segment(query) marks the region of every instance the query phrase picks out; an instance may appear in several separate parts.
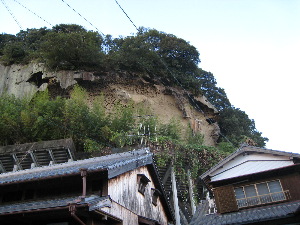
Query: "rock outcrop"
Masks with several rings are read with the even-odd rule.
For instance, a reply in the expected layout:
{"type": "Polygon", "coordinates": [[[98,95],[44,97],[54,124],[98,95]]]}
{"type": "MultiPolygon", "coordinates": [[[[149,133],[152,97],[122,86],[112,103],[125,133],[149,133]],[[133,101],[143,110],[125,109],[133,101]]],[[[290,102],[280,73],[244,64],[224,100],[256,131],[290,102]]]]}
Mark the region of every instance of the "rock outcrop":
{"type": "Polygon", "coordinates": [[[132,74],[127,72],[109,72],[97,73],[81,71],[48,71],[43,64],[30,64],[28,65],[16,65],[6,66],[0,65],[0,95],[4,93],[12,94],[18,97],[23,97],[32,98],[36,92],[46,90],[48,87],[49,93],[53,96],[68,96],[73,85],[77,84],[85,88],[89,94],[89,100],[92,101],[95,96],[103,94],[105,98],[105,108],[109,111],[116,101],[124,104],[132,102],[146,106],[149,110],[149,114],[153,113],[163,122],[167,122],[172,118],[179,119],[182,124],[186,129],[189,125],[195,132],[199,132],[204,135],[204,144],[214,146],[219,136],[219,128],[216,122],[217,110],[207,100],[204,95],[195,97],[182,88],[165,86],[156,80],[146,79],[136,74],[132,74]]]}

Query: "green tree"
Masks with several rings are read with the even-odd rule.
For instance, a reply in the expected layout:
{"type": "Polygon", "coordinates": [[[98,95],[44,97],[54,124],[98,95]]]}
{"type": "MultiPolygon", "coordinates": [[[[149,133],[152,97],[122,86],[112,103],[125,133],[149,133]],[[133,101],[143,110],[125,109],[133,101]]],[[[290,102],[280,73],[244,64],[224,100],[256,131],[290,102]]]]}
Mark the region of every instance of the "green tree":
{"type": "Polygon", "coordinates": [[[58,29],[58,28],[51,32],[49,32],[43,37],[42,42],[39,49],[39,56],[50,68],[55,69],[57,68],[62,69],[78,69],[93,70],[98,67],[100,67],[104,56],[101,46],[102,41],[102,37],[96,32],[79,29],[75,29],[71,24],[70,26],[64,25],[60,25],[65,28],[72,29],[67,32],[59,32],[63,28],[58,29]]]}
{"type": "Polygon", "coordinates": [[[22,143],[25,141],[24,138],[24,134],[21,119],[21,113],[25,110],[28,103],[29,102],[25,99],[19,99],[13,96],[12,96],[5,94],[1,96],[0,101],[0,145],[5,145],[18,143],[22,143]]]}
{"type": "Polygon", "coordinates": [[[212,103],[219,111],[231,107],[231,104],[223,88],[217,87],[217,82],[212,73],[199,68],[197,72],[197,80],[198,78],[200,84],[200,88],[203,94],[206,96],[210,103],[212,103]]]}
{"type": "Polygon", "coordinates": [[[248,115],[243,111],[237,108],[231,107],[232,108],[227,108],[221,111],[220,114],[220,119],[219,124],[222,132],[236,147],[240,144],[245,141],[245,137],[247,137],[251,139],[257,143],[257,146],[261,147],[265,146],[265,142],[269,139],[261,136],[262,133],[256,130],[254,120],[249,119],[248,115]]]}
{"type": "Polygon", "coordinates": [[[65,104],[66,100],[58,96],[56,99],[51,99],[49,94],[47,90],[43,92],[38,92],[31,101],[26,111],[22,115],[23,120],[24,128],[26,128],[25,132],[28,140],[33,141],[47,140],[58,139],[68,137],[67,132],[65,129],[64,112],[65,104]]]}
{"type": "Polygon", "coordinates": [[[15,35],[8,34],[2,33],[4,34],[0,34],[0,55],[1,57],[4,53],[3,52],[5,46],[10,43],[15,42],[17,38],[16,37],[15,35]]]}
{"type": "Polygon", "coordinates": [[[25,49],[24,44],[21,42],[12,42],[6,44],[3,49],[3,55],[1,58],[2,63],[5,65],[19,64],[26,63],[24,59],[28,56],[28,54],[25,49]]]}
{"type": "Polygon", "coordinates": [[[178,85],[178,81],[188,89],[193,89],[199,84],[197,78],[195,80],[198,63],[200,62],[199,53],[196,48],[184,40],[173,35],[151,29],[140,28],[140,31],[134,36],[128,36],[130,37],[112,39],[111,36],[107,36],[104,43],[105,43],[108,55],[108,58],[113,65],[117,65],[118,68],[124,70],[130,70],[135,72],[146,73],[152,77],[161,78],[169,84],[178,85]]]}

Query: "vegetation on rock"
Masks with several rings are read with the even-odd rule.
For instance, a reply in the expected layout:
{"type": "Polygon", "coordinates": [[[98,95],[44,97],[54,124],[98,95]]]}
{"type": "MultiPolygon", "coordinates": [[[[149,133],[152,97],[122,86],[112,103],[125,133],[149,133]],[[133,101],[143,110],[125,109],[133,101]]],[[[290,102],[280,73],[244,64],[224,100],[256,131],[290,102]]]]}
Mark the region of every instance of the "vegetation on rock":
{"type": "MultiPolygon", "coordinates": [[[[252,139],[257,145],[262,147],[268,139],[261,136],[260,132],[256,130],[254,120],[249,119],[246,113],[232,106],[223,88],[217,87],[217,83],[212,73],[203,70],[198,66],[200,62],[198,50],[186,41],[173,35],[151,29],[141,28],[137,34],[132,36],[113,38],[109,35],[104,37],[93,31],[88,31],[81,26],[61,24],[55,26],[51,29],[43,28],[22,30],[17,35],[0,34],[0,61],[7,66],[16,63],[25,64],[32,61],[42,62],[53,70],[72,70],[105,71],[120,70],[139,73],[143,76],[158,79],[164,84],[170,86],[179,85],[195,94],[203,93],[208,99],[219,111],[220,115],[219,124],[224,138],[220,137],[219,146],[230,152],[234,148],[227,144],[228,138],[235,148],[247,138],[252,139]]],[[[36,96],[32,101],[17,99],[11,96],[1,96],[1,118],[0,125],[1,137],[0,144],[9,144],[28,141],[51,139],[62,137],[71,136],[87,149],[92,149],[96,146],[108,144],[122,146],[132,142],[132,138],[128,138],[132,128],[132,124],[136,123],[130,106],[125,110],[116,110],[114,115],[107,115],[97,106],[90,108],[75,96],[68,100],[60,98],[50,100],[46,92],[36,96]],[[25,102],[29,102],[29,106],[25,102]]],[[[161,130],[167,132],[167,128],[162,125],[161,130]]],[[[169,132],[169,136],[176,135],[169,132]]]]}

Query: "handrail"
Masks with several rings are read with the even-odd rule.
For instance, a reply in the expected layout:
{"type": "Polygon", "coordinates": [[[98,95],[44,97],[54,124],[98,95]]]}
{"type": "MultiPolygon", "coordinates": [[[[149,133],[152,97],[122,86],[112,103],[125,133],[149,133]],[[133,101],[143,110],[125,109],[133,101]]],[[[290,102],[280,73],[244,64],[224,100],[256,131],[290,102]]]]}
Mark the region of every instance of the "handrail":
{"type": "Polygon", "coordinates": [[[247,207],[257,205],[265,204],[273,202],[277,202],[286,200],[290,198],[290,195],[289,190],[284,190],[286,191],[276,192],[270,193],[262,195],[257,195],[255,196],[238,199],[236,199],[237,203],[239,208],[247,207]]]}

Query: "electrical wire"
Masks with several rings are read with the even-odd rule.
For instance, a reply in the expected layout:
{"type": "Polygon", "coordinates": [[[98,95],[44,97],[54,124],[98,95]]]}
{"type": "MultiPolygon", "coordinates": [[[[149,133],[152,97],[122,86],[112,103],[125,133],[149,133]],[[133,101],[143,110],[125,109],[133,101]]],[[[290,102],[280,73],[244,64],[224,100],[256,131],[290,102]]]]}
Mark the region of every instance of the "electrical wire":
{"type": "Polygon", "coordinates": [[[118,2],[119,1],[115,0],[116,3],[126,16],[136,29],[138,31],[139,31],[138,27],[137,27],[128,15],[118,2]]]}
{"type": "Polygon", "coordinates": [[[104,33],[103,33],[95,26],[83,16],[72,7],[66,2],[64,0],[60,0],[64,3],[71,9],[76,13],[87,22],[93,27],[103,36],[105,36],[104,33]]]}
{"type": "Polygon", "coordinates": [[[54,26],[49,22],[44,19],[40,16],[38,15],[34,12],[22,4],[16,0],[14,0],[14,1],[27,10],[42,20],[48,24],[52,27],[54,26]]]}
{"type": "MultiPolygon", "coordinates": [[[[172,71],[170,70],[168,66],[164,61],[159,55],[156,51],[154,51],[155,53],[158,57],[160,61],[169,73],[179,85],[185,92],[188,96],[190,100],[194,103],[194,108],[199,111],[204,115],[205,119],[212,123],[213,123],[212,119],[208,117],[207,117],[206,113],[205,113],[194,99],[181,83],[176,77],[172,71]]],[[[120,8],[133,25],[139,33],[139,29],[138,28],[125,11],[118,2],[119,1],[115,0],[116,3],[120,8]]],[[[234,146],[231,141],[222,134],[219,132],[221,136],[225,138],[232,146],[234,146]]]]}
{"type": "Polygon", "coordinates": [[[13,13],[10,9],[6,4],[4,0],[1,0],[2,3],[13,18],[18,25],[21,31],[22,30],[24,29],[22,27],[16,18],[13,13]]]}

